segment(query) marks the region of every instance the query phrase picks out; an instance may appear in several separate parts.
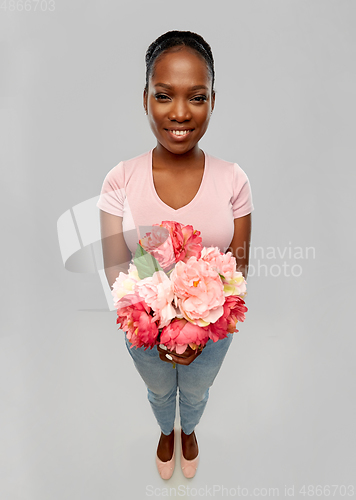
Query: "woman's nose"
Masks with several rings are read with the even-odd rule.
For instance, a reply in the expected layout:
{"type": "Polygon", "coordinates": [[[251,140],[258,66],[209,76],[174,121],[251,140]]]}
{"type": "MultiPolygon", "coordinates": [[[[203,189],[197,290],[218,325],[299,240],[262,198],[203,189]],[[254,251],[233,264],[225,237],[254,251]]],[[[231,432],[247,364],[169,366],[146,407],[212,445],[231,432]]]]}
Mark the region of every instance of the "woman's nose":
{"type": "Polygon", "coordinates": [[[186,101],[185,100],[181,100],[175,99],[172,103],[171,107],[170,108],[169,116],[170,120],[181,121],[183,121],[191,119],[191,113],[188,105],[186,101]]]}

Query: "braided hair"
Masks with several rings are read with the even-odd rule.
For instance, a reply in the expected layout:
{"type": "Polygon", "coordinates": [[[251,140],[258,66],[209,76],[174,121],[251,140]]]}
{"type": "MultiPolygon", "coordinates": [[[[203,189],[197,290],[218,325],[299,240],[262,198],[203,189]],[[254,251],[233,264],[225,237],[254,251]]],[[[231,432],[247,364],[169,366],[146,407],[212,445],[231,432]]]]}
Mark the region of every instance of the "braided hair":
{"type": "Polygon", "coordinates": [[[189,31],[182,31],[172,30],[174,31],[169,31],[158,37],[148,48],[145,55],[146,67],[146,81],[145,90],[148,91],[149,78],[154,74],[154,64],[156,60],[165,50],[178,46],[186,46],[191,48],[198,52],[206,61],[208,70],[212,81],[212,91],[214,92],[215,71],[214,70],[214,61],[210,45],[199,34],[189,31]]]}

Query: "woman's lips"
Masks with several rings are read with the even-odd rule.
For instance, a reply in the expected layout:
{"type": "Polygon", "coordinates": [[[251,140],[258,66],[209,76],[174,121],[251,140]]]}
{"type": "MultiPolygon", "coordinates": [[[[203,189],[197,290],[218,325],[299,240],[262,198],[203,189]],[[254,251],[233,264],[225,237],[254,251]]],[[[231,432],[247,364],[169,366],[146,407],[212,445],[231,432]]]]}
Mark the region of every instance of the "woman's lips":
{"type": "Polygon", "coordinates": [[[191,129],[186,132],[187,133],[181,134],[176,134],[170,130],[166,129],[165,129],[170,137],[179,142],[187,138],[191,133],[194,129],[191,129]]]}

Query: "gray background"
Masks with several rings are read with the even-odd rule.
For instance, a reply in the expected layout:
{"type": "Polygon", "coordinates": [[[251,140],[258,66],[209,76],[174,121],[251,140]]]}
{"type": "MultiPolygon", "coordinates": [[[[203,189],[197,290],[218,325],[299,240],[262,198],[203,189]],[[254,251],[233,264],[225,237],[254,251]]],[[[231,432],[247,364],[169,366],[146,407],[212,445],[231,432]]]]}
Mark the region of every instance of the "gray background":
{"type": "MultiPolygon", "coordinates": [[[[268,498],[268,487],[278,487],[282,499],[285,486],[294,488],[294,498],[304,498],[298,490],[304,485],[355,485],[356,458],[355,329],[353,321],[355,262],[354,214],[355,210],[355,48],[355,1],[235,1],[125,2],[57,0],[53,11],[30,4],[32,11],[0,10],[1,63],[0,108],[2,183],[2,300],[0,354],[0,496],[5,500],[36,500],[144,498],[156,487],[206,488],[246,488],[264,488],[268,498]],[[250,178],[254,205],[246,321],[240,326],[211,392],[207,408],[196,430],[202,461],[194,480],[185,480],[178,465],[169,483],[159,478],[153,461],[160,432],[148,402],[145,387],[133,365],[116,324],[115,312],[109,310],[99,273],[64,268],[56,222],[71,208],[98,196],[105,175],[115,164],[152,149],[156,144],[143,111],[142,98],[145,76],[144,54],[150,42],[172,28],[199,32],[212,47],[216,66],[216,105],[209,128],[199,146],[210,154],[239,164],[250,178]],[[282,265],[300,265],[298,276],[277,275],[282,265]],[[265,255],[271,246],[277,254],[275,258],[265,255]],[[294,256],[294,248],[300,247],[305,255],[294,256]],[[257,272],[258,264],[266,264],[264,272],[257,272]],[[314,247],[314,253],[306,254],[306,247],[314,247]]],[[[97,230],[97,217],[86,221],[97,230]]],[[[343,491],[337,488],[333,498],[342,498],[343,491]]]]}

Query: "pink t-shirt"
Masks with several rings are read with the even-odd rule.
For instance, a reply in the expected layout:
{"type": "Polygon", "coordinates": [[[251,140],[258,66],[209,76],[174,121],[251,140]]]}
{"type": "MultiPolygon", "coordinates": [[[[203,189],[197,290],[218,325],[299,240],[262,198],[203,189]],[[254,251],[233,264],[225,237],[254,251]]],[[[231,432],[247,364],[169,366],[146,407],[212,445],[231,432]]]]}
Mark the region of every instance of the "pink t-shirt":
{"type": "Polygon", "coordinates": [[[151,229],[152,224],[158,224],[164,221],[175,221],[186,225],[190,225],[201,232],[202,246],[218,246],[223,253],[230,246],[234,232],[234,219],[247,215],[253,211],[252,195],[249,180],[243,169],[236,163],[232,163],[215,157],[204,152],[205,156],[205,166],[202,181],[196,196],[186,205],[176,210],[165,204],[159,197],[154,186],[152,170],[152,150],[128,160],[122,161],[110,170],[104,180],[100,196],[96,205],[99,209],[117,216],[123,217],[123,228],[124,238],[131,253],[135,253],[138,241],[151,229]]]}

